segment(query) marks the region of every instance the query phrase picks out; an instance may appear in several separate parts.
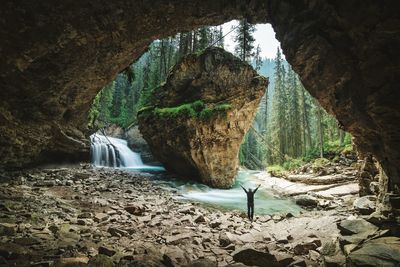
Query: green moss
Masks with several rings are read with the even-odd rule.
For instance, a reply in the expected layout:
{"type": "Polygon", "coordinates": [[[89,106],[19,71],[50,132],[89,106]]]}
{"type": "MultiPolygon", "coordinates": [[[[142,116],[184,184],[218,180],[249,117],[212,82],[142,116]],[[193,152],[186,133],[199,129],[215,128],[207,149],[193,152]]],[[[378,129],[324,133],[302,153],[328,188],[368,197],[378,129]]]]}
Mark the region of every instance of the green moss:
{"type": "Polygon", "coordinates": [[[324,158],[317,158],[317,160],[316,158],[312,164],[312,168],[314,172],[316,172],[322,169],[331,162],[328,159],[324,158]]]}
{"type": "Polygon", "coordinates": [[[175,107],[157,108],[154,109],[154,114],[160,117],[165,118],[190,117],[188,118],[191,118],[196,117],[197,113],[196,110],[199,110],[204,104],[200,101],[196,101],[196,102],[184,104],[175,107]]]}
{"type": "Polygon", "coordinates": [[[300,167],[306,163],[300,158],[290,158],[283,163],[283,168],[286,170],[291,171],[296,169],[300,167]]]}
{"type": "Polygon", "coordinates": [[[217,114],[221,114],[226,115],[226,112],[231,108],[231,104],[225,104],[227,103],[223,104],[217,105],[211,108],[205,108],[200,112],[199,117],[199,118],[203,120],[207,120],[211,118],[213,115],[217,114]]]}
{"type": "Polygon", "coordinates": [[[341,154],[346,155],[353,154],[354,152],[353,145],[351,144],[346,144],[343,149],[342,148],[341,154]]]}
{"type": "Polygon", "coordinates": [[[276,165],[272,165],[267,167],[267,171],[272,175],[270,176],[279,177],[286,177],[287,175],[287,171],[282,167],[284,166],[276,165]]]}
{"type": "Polygon", "coordinates": [[[141,116],[146,116],[153,115],[165,119],[174,119],[179,117],[186,118],[192,118],[204,120],[208,120],[213,116],[217,114],[221,114],[226,115],[226,112],[231,108],[231,104],[225,103],[213,106],[211,105],[207,106],[200,99],[191,103],[186,103],[178,106],[172,107],[159,108],[155,108],[151,106],[142,108],[137,112],[141,116]]]}

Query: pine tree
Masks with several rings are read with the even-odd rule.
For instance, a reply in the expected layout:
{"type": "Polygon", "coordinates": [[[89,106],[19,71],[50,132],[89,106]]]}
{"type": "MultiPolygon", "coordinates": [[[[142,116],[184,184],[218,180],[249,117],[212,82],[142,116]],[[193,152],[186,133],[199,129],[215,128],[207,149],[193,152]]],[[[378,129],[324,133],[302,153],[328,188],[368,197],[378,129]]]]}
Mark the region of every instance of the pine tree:
{"type": "Polygon", "coordinates": [[[254,54],[254,51],[253,53],[255,38],[254,40],[253,34],[255,30],[255,26],[249,23],[244,19],[240,21],[238,26],[236,30],[236,34],[234,38],[234,40],[236,43],[235,50],[235,54],[243,60],[241,61],[249,61],[254,54]]]}
{"type": "Polygon", "coordinates": [[[255,62],[255,70],[258,71],[261,69],[262,63],[261,53],[261,49],[259,45],[257,45],[256,51],[254,56],[255,62]]]}

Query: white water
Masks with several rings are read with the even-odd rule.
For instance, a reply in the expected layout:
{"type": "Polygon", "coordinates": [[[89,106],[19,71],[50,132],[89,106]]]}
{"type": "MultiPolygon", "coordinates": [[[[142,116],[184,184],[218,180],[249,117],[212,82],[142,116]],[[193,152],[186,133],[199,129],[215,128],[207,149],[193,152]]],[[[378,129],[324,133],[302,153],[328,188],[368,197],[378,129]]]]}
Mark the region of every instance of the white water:
{"type": "MultiPolygon", "coordinates": [[[[164,186],[168,190],[177,190],[180,196],[184,199],[191,200],[224,209],[246,211],[247,207],[247,202],[246,195],[240,186],[240,184],[247,188],[254,188],[261,181],[255,177],[256,172],[248,171],[239,171],[237,176],[235,185],[230,189],[214,189],[202,184],[196,182],[172,178],[165,175],[158,175],[153,181],[164,186]]],[[[97,167],[107,167],[122,168],[126,170],[141,171],[165,171],[163,167],[144,165],[139,154],[129,149],[126,140],[95,134],[90,137],[92,142],[91,149],[93,165],[97,167]]],[[[273,195],[271,191],[261,187],[255,195],[255,214],[268,214],[285,213],[290,212],[296,214],[300,213],[300,207],[289,199],[283,199],[273,195]]]]}
{"type": "MultiPolygon", "coordinates": [[[[240,184],[247,188],[256,188],[261,181],[254,175],[259,172],[253,171],[239,171],[236,177],[236,181],[234,185],[231,189],[219,189],[211,188],[205,185],[195,182],[185,181],[178,179],[162,179],[157,181],[162,184],[163,184],[166,189],[176,189],[183,199],[191,200],[195,201],[219,208],[231,210],[238,210],[247,212],[247,201],[246,194],[240,186],[240,184]]],[[[275,195],[269,190],[261,186],[255,195],[255,214],[284,214],[289,212],[295,214],[299,214],[301,208],[297,205],[292,200],[275,195]]]]}
{"type": "Polygon", "coordinates": [[[97,167],[109,167],[130,169],[135,170],[150,170],[161,171],[165,169],[157,166],[150,166],[143,163],[139,153],[133,152],[128,146],[126,140],[121,139],[97,134],[90,135],[91,142],[91,146],[92,164],[97,167]]]}

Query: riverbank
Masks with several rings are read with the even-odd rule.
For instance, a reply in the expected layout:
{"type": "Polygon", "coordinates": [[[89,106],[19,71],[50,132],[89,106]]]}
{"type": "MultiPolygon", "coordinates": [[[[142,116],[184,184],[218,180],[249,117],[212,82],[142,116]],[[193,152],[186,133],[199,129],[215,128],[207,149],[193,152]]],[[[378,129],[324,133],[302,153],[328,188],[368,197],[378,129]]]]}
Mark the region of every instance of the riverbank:
{"type": "MultiPolygon", "coordinates": [[[[339,266],[345,262],[345,256],[342,251],[343,246],[359,241],[378,237],[383,234],[378,228],[364,227],[368,232],[358,239],[341,243],[344,225],[341,229],[337,224],[347,220],[361,220],[362,224],[369,225],[349,206],[343,205],[327,211],[314,209],[309,211],[305,210],[298,215],[282,214],[256,216],[255,221],[250,223],[242,212],[218,210],[180,199],[176,192],[166,190],[152,180],[156,174],[151,174],[120,171],[113,169],[95,169],[85,165],[74,168],[67,168],[32,170],[2,174],[0,190],[0,266],[7,266],[96,266],[189,266],[243,266],[242,264],[261,266],[286,266],[294,262],[299,266],[318,266],[323,263],[332,266],[339,266]]],[[[354,245],[351,249],[347,247],[348,254],[358,246],[354,245]]]]}

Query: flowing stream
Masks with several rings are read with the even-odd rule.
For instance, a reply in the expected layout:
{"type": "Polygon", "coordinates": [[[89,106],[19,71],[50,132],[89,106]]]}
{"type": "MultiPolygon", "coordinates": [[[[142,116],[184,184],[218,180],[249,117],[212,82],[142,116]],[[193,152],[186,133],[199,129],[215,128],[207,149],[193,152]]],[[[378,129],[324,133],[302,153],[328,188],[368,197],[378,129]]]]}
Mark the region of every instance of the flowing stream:
{"type": "MultiPolygon", "coordinates": [[[[246,189],[249,188],[255,189],[260,182],[254,175],[260,171],[240,170],[237,175],[233,187],[229,189],[219,189],[211,188],[206,185],[191,181],[186,181],[179,179],[167,179],[169,180],[160,179],[158,182],[164,186],[164,188],[177,191],[182,199],[191,200],[210,206],[217,208],[229,210],[239,210],[247,213],[247,202],[246,195],[240,185],[243,185],[246,189]]],[[[255,194],[255,214],[285,214],[290,212],[296,216],[302,209],[290,199],[285,199],[272,193],[270,190],[265,189],[261,186],[255,194]]]]}
{"type": "MultiPolygon", "coordinates": [[[[162,174],[154,176],[153,182],[159,184],[166,189],[177,193],[181,199],[199,202],[217,208],[231,210],[239,210],[247,212],[247,204],[246,195],[240,185],[242,185],[246,188],[256,188],[260,182],[254,175],[258,171],[242,171],[238,172],[234,186],[230,189],[217,189],[211,188],[201,183],[174,178],[162,174]]],[[[139,154],[129,149],[126,140],[95,134],[91,136],[91,146],[92,164],[97,167],[111,167],[134,171],[140,171],[161,172],[165,171],[164,167],[144,165],[139,154]]],[[[270,191],[260,187],[255,196],[255,214],[280,214],[289,213],[298,214],[302,209],[291,200],[276,196],[270,191]]]]}

